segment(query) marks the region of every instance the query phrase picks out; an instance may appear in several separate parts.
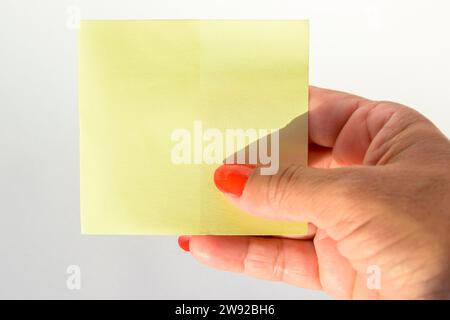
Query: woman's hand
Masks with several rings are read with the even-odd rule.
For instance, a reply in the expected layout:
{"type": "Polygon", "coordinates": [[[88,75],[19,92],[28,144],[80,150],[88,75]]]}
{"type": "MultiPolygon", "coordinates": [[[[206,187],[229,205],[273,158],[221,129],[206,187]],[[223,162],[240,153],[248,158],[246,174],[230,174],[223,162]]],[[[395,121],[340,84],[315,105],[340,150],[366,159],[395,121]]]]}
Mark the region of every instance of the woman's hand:
{"type": "Polygon", "coordinates": [[[260,175],[258,170],[247,166],[227,165],[220,167],[222,180],[217,182],[220,188],[235,205],[253,215],[274,219],[310,222],[310,237],[303,239],[278,237],[228,236],[183,236],[178,240],[199,261],[209,266],[229,271],[240,272],[263,279],[282,281],[305,288],[320,289],[337,298],[450,298],[450,142],[431,122],[412,109],[392,102],[372,101],[351,94],[310,87],[309,139],[309,167],[293,166],[280,168],[278,174],[271,176],[260,175]],[[381,277],[371,284],[371,277],[381,277]],[[227,193],[227,185],[234,186],[227,193]]]}

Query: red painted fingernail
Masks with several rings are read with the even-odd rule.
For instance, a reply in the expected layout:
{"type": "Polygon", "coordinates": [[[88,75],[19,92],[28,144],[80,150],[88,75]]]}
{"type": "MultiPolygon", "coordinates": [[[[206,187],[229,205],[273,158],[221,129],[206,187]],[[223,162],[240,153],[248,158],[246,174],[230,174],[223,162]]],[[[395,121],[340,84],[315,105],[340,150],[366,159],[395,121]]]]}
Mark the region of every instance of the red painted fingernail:
{"type": "Polygon", "coordinates": [[[257,166],[252,165],[232,164],[224,164],[217,168],[214,174],[214,181],[217,188],[222,192],[230,194],[239,197],[241,196],[247,181],[252,172],[257,166]]]}
{"type": "Polygon", "coordinates": [[[178,239],[178,243],[179,247],[185,251],[189,252],[190,250],[189,244],[190,240],[191,239],[187,236],[180,236],[178,239]]]}

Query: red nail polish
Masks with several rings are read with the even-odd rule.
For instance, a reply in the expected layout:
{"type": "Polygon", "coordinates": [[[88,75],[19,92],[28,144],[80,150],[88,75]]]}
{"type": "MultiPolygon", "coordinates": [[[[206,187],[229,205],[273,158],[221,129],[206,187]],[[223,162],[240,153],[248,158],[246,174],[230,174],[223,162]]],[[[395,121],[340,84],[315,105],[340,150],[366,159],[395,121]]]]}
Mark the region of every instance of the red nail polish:
{"type": "Polygon", "coordinates": [[[255,165],[231,164],[224,164],[216,169],[214,176],[214,181],[217,188],[222,192],[230,194],[239,197],[241,196],[247,181],[252,172],[256,167],[255,165]]]}
{"type": "Polygon", "coordinates": [[[189,244],[190,240],[191,239],[187,236],[180,236],[178,239],[178,243],[179,247],[185,251],[189,252],[190,250],[189,244]]]}

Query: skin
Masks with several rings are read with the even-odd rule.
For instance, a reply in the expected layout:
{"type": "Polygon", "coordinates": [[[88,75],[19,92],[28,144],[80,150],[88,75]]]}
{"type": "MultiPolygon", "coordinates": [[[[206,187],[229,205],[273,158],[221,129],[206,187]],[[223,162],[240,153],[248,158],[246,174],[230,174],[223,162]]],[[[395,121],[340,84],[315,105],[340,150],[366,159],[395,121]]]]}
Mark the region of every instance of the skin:
{"type": "Polygon", "coordinates": [[[303,238],[239,236],[190,236],[190,253],[200,262],[211,267],[264,279],[284,282],[305,288],[322,290],[333,297],[343,299],[419,299],[450,298],[450,142],[430,121],[412,109],[393,102],[367,100],[361,97],[341,92],[310,87],[309,139],[309,167],[294,166],[282,167],[275,176],[262,176],[256,168],[251,175],[240,198],[227,195],[230,201],[250,214],[273,219],[310,222],[309,235],[303,238]],[[373,271],[373,266],[380,271],[381,278],[380,287],[369,288],[367,282],[373,271]]]}

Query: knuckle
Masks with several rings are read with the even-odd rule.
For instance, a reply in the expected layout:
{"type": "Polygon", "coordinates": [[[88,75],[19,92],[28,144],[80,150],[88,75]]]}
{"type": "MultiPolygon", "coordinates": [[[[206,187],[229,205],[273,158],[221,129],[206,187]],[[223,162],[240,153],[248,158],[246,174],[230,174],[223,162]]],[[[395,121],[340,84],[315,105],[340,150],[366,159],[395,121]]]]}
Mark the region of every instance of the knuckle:
{"type": "Polygon", "coordinates": [[[271,280],[279,281],[283,281],[285,270],[284,241],[281,239],[274,239],[268,240],[256,237],[251,237],[248,243],[246,252],[243,261],[243,269],[244,273],[255,276],[271,280]]]}

